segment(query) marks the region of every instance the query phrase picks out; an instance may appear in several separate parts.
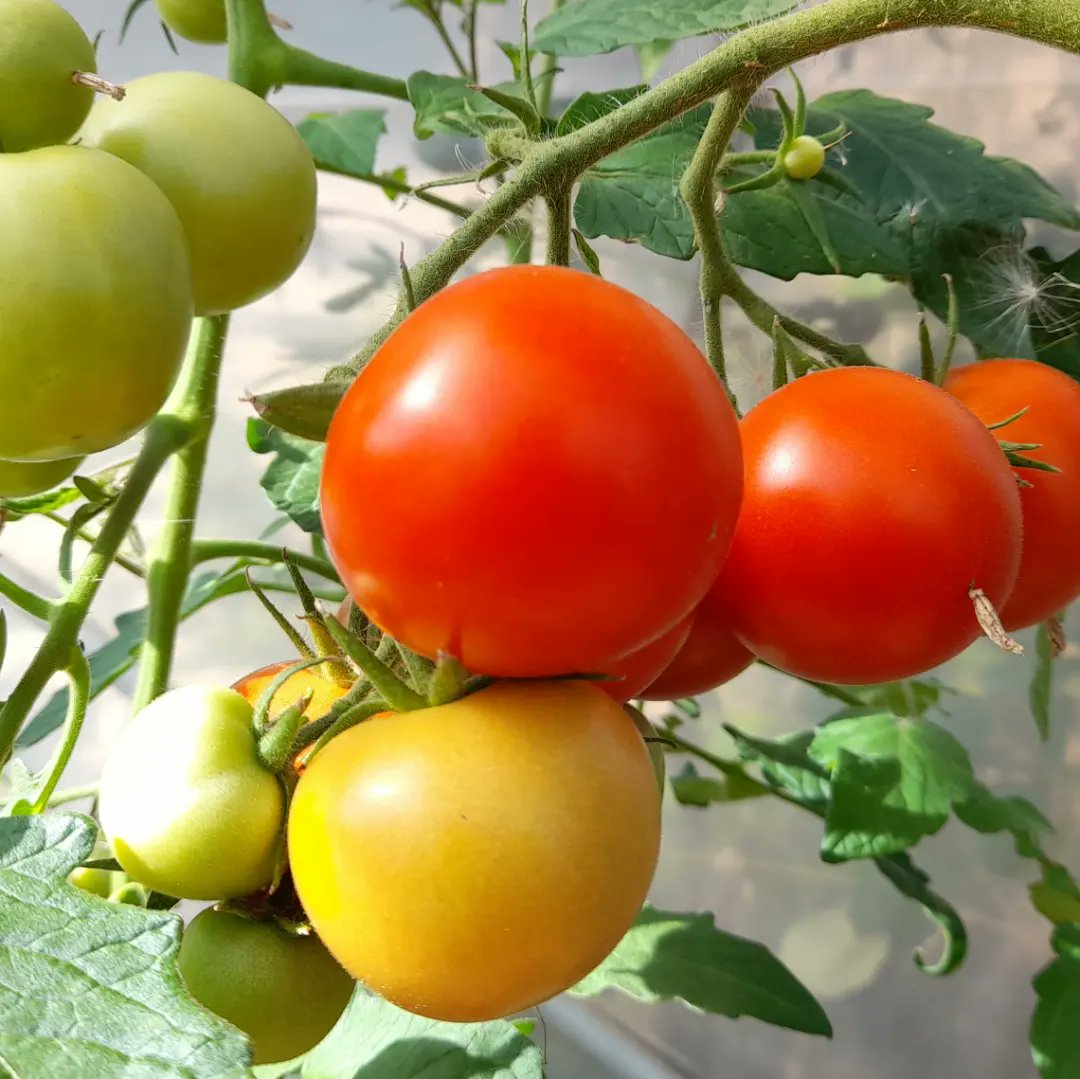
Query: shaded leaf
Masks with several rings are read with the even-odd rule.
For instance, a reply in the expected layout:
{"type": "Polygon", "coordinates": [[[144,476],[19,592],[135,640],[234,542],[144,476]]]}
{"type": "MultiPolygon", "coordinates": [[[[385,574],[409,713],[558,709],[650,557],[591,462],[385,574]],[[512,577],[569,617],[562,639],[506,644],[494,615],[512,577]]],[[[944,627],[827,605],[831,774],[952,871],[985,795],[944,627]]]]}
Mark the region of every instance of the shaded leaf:
{"type": "Polygon", "coordinates": [[[585,92],[578,96],[566,109],[558,121],[555,132],[556,136],[562,136],[588,124],[611,112],[644,93],[649,88],[643,84],[626,88],[610,90],[604,93],[585,92]]]}
{"type": "Polygon", "coordinates": [[[261,419],[288,434],[312,441],[324,442],[335,411],[349,384],[338,382],[318,382],[252,396],[250,401],[261,419]]]}
{"type": "Polygon", "coordinates": [[[442,1022],[407,1013],[384,1000],[358,988],[346,1012],[329,1036],[304,1059],[302,1074],[305,1079],[394,1079],[405,1076],[431,1079],[542,1079],[543,1067],[540,1049],[507,1020],[473,1024],[442,1022]]]}
{"type": "Polygon", "coordinates": [[[1029,687],[1029,702],[1031,713],[1041,740],[1045,742],[1049,735],[1051,690],[1053,670],[1052,649],[1050,638],[1045,624],[1040,624],[1036,633],[1036,654],[1035,667],[1029,687]]]}
{"type": "Polygon", "coordinates": [[[243,1035],[192,1001],[185,991],[174,964],[182,923],[176,916],[106,902],[66,883],[66,874],[88,857],[94,846],[95,826],[83,816],[51,815],[0,819],[0,953],[4,973],[0,980],[0,1053],[6,1074],[63,1078],[120,1075],[150,1079],[240,1079],[249,1074],[250,1050],[243,1035]]]}
{"type": "Polygon", "coordinates": [[[655,132],[602,160],[582,177],[575,201],[574,215],[577,228],[588,238],[603,236],[641,244],[656,253],[681,259],[689,259],[695,250],[692,221],[679,193],[679,181],[696,148],[708,119],[709,109],[703,106],[662,127],[655,132]]]}
{"type": "Polygon", "coordinates": [[[533,44],[539,51],[568,56],[583,56],[610,52],[623,46],[650,44],[660,40],[671,41],[718,31],[731,30],[775,17],[797,6],[798,0],[661,0],[571,0],[567,4],[544,19],[536,26],[532,39],[533,44]]]}
{"type": "Polygon", "coordinates": [[[667,912],[646,905],[631,929],[604,962],[570,992],[588,996],[613,987],[645,1001],[680,1000],[704,1012],[736,1018],[746,1015],[776,1025],[807,1033],[831,1036],[832,1030],[827,1015],[811,994],[764,945],[718,930],[711,913],[683,914],[667,912]]]}
{"type": "Polygon", "coordinates": [[[730,726],[725,726],[725,730],[733,737],[740,759],[757,764],[764,778],[769,784],[786,793],[800,804],[823,816],[829,797],[830,785],[828,771],[806,753],[814,735],[813,731],[801,732],[776,741],[770,741],[749,736],[730,726]]]}
{"type": "Polygon", "coordinates": [[[758,784],[737,775],[723,775],[715,778],[702,776],[691,762],[687,762],[679,773],[670,778],[670,786],[677,801],[686,806],[706,807],[714,803],[738,801],[762,796],[766,793],[758,784]]]}
{"type": "Polygon", "coordinates": [[[274,507],[286,513],[304,532],[321,534],[321,523],[318,506],[319,484],[324,448],[323,444],[290,435],[259,420],[249,420],[247,430],[248,445],[255,453],[275,455],[260,481],[274,507]]]}
{"type": "Polygon", "coordinates": [[[313,114],[299,123],[297,128],[320,168],[327,166],[338,172],[365,175],[373,172],[377,145],[380,136],[385,130],[385,110],[358,109],[336,114],[326,113],[313,114]]]}
{"type": "Polygon", "coordinates": [[[1058,956],[1034,978],[1033,983],[1038,1002],[1034,1011],[1030,1028],[1030,1042],[1033,1061],[1044,1079],[1073,1079],[1080,1074],[1080,999],[1080,956],[1074,949],[1075,941],[1058,935],[1064,931],[1058,930],[1054,942],[1058,956]]]}
{"type": "MultiPolygon", "coordinates": [[[[414,132],[417,138],[425,139],[437,132],[480,136],[495,128],[515,125],[519,122],[512,113],[477,91],[469,88],[469,82],[463,78],[438,75],[423,71],[411,75],[407,81],[409,97],[415,111],[414,132]]],[[[521,87],[515,82],[496,85],[495,90],[518,97],[521,97],[521,87]]]]}

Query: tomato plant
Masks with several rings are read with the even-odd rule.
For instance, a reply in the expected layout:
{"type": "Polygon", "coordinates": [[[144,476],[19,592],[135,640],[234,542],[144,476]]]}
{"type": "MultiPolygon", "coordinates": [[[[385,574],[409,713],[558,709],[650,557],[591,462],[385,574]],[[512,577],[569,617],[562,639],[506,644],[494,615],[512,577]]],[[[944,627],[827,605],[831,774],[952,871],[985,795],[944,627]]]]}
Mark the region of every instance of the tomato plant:
{"type": "Polygon", "coordinates": [[[454,654],[468,669],[496,676],[535,676],[598,671],[670,630],[698,603],[723,560],[738,507],[741,465],[735,416],[724,392],[694,344],[673,323],[631,294],[602,280],[562,268],[514,267],[481,274],[444,290],[415,311],[391,337],[342,400],[329,433],[320,493],[323,524],[334,559],[357,603],[382,628],[422,655],[454,654]],[[377,505],[386,527],[364,528],[362,518],[377,505]],[[485,401],[482,426],[469,416],[477,400],[485,401]]]}
{"type": "Polygon", "coordinates": [[[288,825],[290,865],[303,906],[331,953],[364,985],[414,1012],[453,1021],[476,1021],[520,1012],[575,984],[614,947],[637,913],[653,876],[659,845],[659,810],[654,772],[643,738],[623,709],[590,684],[564,683],[499,684],[445,706],[370,720],[338,736],[310,762],[295,792],[288,825]],[[591,867],[589,872],[567,872],[567,866],[591,867]]]}
{"type": "Polygon", "coordinates": [[[90,109],[93,96],[91,89],[72,80],[74,72],[96,72],[94,48],[78,23],[64,8],[50,0],[1,0],[0,5],[0,23],[4,27],[0,39],[0,148],[9,153],[65,141],[76,132],[90,109]]]}
{"type": "Polygon", "coordinates": [[[194,72],[168,72],[142,77],[127,84],[123,102],[104,97],[96,103],[80,133],[82,140],[131,163],[157,184],[170,199],[184,227],[190,253],[196,312],[202,316],[245,306],[281,285],[295,270],[310,246],[315,224],[316,177],[311,154],[293,127],[273,108],[248,91],[229,82],[194,72]]]}
{"type": "Polygon", "coordinates": [[[297,1058],[322,1040],[341,1016],[355,985],[314,934],[287,930],[271,919],[260,919],[226,909],[212,908],[200,912],[186,928],[176,963],[188,989],[199,1002],[240,1029],[251,1039],[256,1066],[297,1058]]]}
{"type": "Polygon", "coordinates": [[[746,669],[754,660],[754,656],[732,633],[729,616],[714,599],[708,597],[695,611],[683,644],[674,654],[670,662],[636,695],[646,700],[672,700],[697,696],[724,684],[746,669]]]}
{"type": "MultiPolygon", "coordinates": [[[[286,5],[292,26],[258,0],[132,0],[84,29],[52,0],[0,0],[0,956],[0,1071],[55,1079],[118,1075],[238,1079],[265,1063],[268,1075],[554,1079],[568,1057],[547,1050],[547,1022],[572,1041],[599,1029],[608,1005],[583,1024],[576,999],[612,990],[654,1004],[640,1066],[678,1030],[680,1070],[712,1076],[718,1026],[739,1015],[819,1038],[834,1033],[822,1003],[877,983],[817,1053],[754,1034],[724,1041],[727,1072],[832,1074],[1024,1072],[1028,1053],[1042,1079],[1073,1079],[1080,1056],[1080,874],[1069,867],[1069,704],[1077,682],[1067,609],[1079,594],[1080,336],[1074,333],[1080,225],[1066,170],[1046,179],[933,120],[929,106],[853,87],[808,97],[802,61],[881,36],[863,71],[895,68],[891,32],[953,26],[991,31],[978,58],[997,73],[1009,34],[1080,54],[1073,0],[818,0],[500,3],[407,0],[393,20],[425,20],[446,55],[393,47],[380,5],[286,5]],[[1010,1035],[1027,993],[1029,1047],[967,1044],[948,1008],[1010,1035]],[[915,973],[892,960],[913,903],[941,938],[917,953],[915,973]],[[901,979],[955,975],[970,950],[981,976],[922,994],[901,979]],[[949,870],[931,879],[920,844],[948,827],[949,870]],[[287,295],[262,303],[302,265],[314,234],[322,171],[321,244],[287,295]],[[893,1010],[886,1054],[873,1015],[893,995],[915,1003],[893,1010]],[[350,63],[357,30],[392,74],[350,63]],[[345,340],[356,352],[325,372],[310,363],[345,340]],[[383,137],[405,126],[429,147],[415,154],[383,137]],[[605,53],[641,68],[610,86],[605,53]],[[728,930],[763,923],[776,951],[728,930]],[[339,40],[333,61],[310,49],[327,27],[339,40]],[[966,934],[966,911],[1009,934],[966,934]],[[1019,983],[984,994],[997,968],[1019,983]],[[299,361],[307,384],[280,385],[299,361]]],[[[1068,58],[1045,68],[1049,89],[1066,87],[1068,58]]]]}
{"type": "Polygon", "coordinates": [[[990,431],[951,395],[911,375],[879,369],[852,367],[806,376],[771,395],[747,414],[741,425],[746,468],[744,500],[731,551],[713,592],[731,614],[733,631],[755,654],[789,672],[815,680],[845,684],[883,682],[919,674],[958,654],[981,633],[970,591],[976,587],[999,609],[1015,584],[1020,559],[1021,513],[1015,477],[990,431]]]}
{"type": "Polygon", "coordinates": [[[221,899],[244,895],[271,884],[283,827],[284,797],[277,779],[258,760],[250,703],[233,690],[189,686],[165,694],[141,711],[122,732],[103,770],[99,796],[100,820],[119,863],[137,881],[164,894],[191,899],[221,899]]]}
{"type": "Polygon", "coordinates": [[[1064,610],[1080,593],[1080,554],[1071,539],[1080,524],[1080,386],[1062,372],[1030,360],[1000,359],[959,368],[950,377],[945,387],[988,425],[998,424],[1026,409],[1025,413],[995,433],[1004,441],[1040,444],[1025,454],[1056,467],[1058,473],[1025,468],[1016,471],[1023,481],[1019,492],[1023,515],[1023,547],[1019,576],[1000,613],[1006,629],[1018,629],[1052,617],[1064,610]]]}
{"type": "Polygon", "coordinates": [[[153,0],[162,21],[170,31],[190,41],[205,44],[221,44],[226,41],[227,23],[224,0],[153,0]]]}
{"type": "Polygon", "coordinates": [[[174,211],[156,186],[125,162],[85,147],[51,147],[18,154],[0,154],[0,228],[5,238],[0,254],[0,267],[9,284],[0,298],[0,457],[12,460],[56,460],[105,449],[122,441],[147,424],[161,406],[175,378],[191,326],[191,296],[183,234],[174,211]]]}

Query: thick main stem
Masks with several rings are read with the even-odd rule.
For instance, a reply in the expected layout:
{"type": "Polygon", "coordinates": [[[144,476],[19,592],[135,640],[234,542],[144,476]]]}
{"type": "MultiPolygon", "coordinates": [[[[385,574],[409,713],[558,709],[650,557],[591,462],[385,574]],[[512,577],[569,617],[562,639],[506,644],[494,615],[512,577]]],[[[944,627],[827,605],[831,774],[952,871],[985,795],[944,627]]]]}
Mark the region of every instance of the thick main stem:
{"type": "Polygon", "coordinates": [[[545,198],[548,212],[546,260],[549,265],[562,266],[569,266],[571,247],[571,233],[572,221],[571,192],[569,188],[562,188],[545,198]]]}
{"type": "MultiPolygon", "coordinates": [[[[678,74],[594,122],[564,136],[538,143],[524,158],[516,176],[501,187],[484,208],[467,220],[460,230],[412,270],[419,302],[441,289],[469,257],[539,193],[580,174],[606,156],[749,77],[759,82],[785,67],[839,45],[902,30],[933,26],[977,27],[1021,37],[1080,53],[1080,9],[1073,0],[872,0],[829,0],[822,4],[749,28],[678,74]]],[[[347,368],[334,368],[330,378],[347,378],[356,373],[404,315],[399,305],[389,323],[347,368]]],[[[787,332],[815,348],[814,332],[782,317],[782,325],[787,332]]],[[[732,298],[741,305],[760,298],[732,293],[732,298]]],[[[768,312],[764,331],[770,333],[775,311],[768,312]]],[[[232,6],[256,0],[228,0],[232,6]]]]}
{"type": "Polygon", "coordinates": [[[227,314],[198,320],[192,339],[186,373],[166,405],[193,434],[173,463],[163,525],[149,556],[147,567],[148,615],[146,638],[142,648],[133,706],[136,712],[167,689],[183,599],[191,567],[191,553],[197,509],[205,470],[209,439],[215,416],[218,381],[229,319],[227,314]]]}

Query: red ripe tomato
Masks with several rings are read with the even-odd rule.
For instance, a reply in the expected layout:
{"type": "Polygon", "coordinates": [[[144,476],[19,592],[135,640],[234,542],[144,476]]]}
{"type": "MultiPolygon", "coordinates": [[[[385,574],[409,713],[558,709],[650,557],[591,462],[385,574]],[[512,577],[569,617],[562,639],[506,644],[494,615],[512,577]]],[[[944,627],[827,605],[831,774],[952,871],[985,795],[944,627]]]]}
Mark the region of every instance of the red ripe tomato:
{"type": "Polygon", "coordinates": [[[991,432],[949,393],[910,375],[878,368],[843,368],[803,377],[766,398],[741,421],[745,465],[745,493],[735,538],[714,592],[731,613],[734,632],[756,655],[795,675],[833,683],[864,684],[895,680],[927,670],[963,651],[980,633],[969,592],[974,585],[998,608],[1007,600],[1018,572],[1021,541],[1020,501],[1014,475],[991,432]]]}
{"type": "Polygon", "coordinates": [[[1061,472],[1053,474],[1024,467],[1016,471],[1029,485],[1020,489],[1024,534],[1019,578],[1000,614],[1006,630],[1020,629],[1055,616],[1080,594],[1080,462],[1080,386],[1066,374],[1038,362],[1021,359],[997,359],[963,367],[950,374],[945,387],[989,426],[1028,408],[1023,416],[994,433],[1000,440],[1040,444],[1041,448],[1023,454],[1055,465],[1061,472]]]}
{"type": "Polygon", "coordinates": [[[594,683],[617,702],[623,703],[642,696],[642,691],[654,681],[660,673],[666,669],[683,647],[691,631],[693,616],[688,616],[670,631],[643,648],[621,659],[608,670],[609,679],[594,683]]]}
{"type": "Polygon", "coordinates": [[[384,630],[423,656],[453,655],[472,671],[498,676],[535,677],[608,670],[611,664],[669,631],[696,606],[720,569],[737,515],[742,484],[737,422],[724,389],[693,342],[665,316],[626,290],[588,274],[558,267],[514,266],[480,274],[444,290],[420,306],[389,338],[343,398],[329,431],[321,485],[322,521],[331,553],[355,601],[384,630]]]}
{"type": "Polygon", "coordinates": [[[751,665],[755,657],[732,633],[729,617],[716,602],[708,598],[695,611],[689,634],[669,665],[637,696],[646,700],[675,700],[704,693],[729,681],[751,665]]]}

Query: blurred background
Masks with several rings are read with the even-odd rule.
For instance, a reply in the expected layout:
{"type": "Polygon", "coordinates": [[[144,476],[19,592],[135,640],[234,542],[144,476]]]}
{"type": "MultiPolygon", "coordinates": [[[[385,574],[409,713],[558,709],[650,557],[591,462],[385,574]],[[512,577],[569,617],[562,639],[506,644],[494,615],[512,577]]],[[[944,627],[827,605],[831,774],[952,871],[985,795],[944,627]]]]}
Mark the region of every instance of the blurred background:
{"type": "MultiPolygon", "coordinates": [[[[935,981],[914,969],[912,950],[939,946],[919,907],[901,900],[869,864],[827,868],[817,857],[821,824],[789,806],[762,800],[697,811],[668,800],[663,857],[651,900],[668,910],[715,910],[720,927],[767,943],[825,1003],[836,1032],[831,1043],[745,1021],[708,1018],[676,1005],[644,1006],[613,994],[585,1001],[561,999],[543,1006],[540,1033],[552,1079],[658,1079],[732,1076],[741,1079],[872,1079],[1035,1076],[1027,1046],[1032,974],[1048,960],[1047,927],[1027,903],[1026,884],[1035,874],[1001,837],[980,837],[952,825],[920,848],[919,861],[968,922],[970,958],[953,977],[935,981]]],[[[234,315],[199,529],[203,537],[250,537],[274,518],[257,481],[268,462],[246,450],[244,394],[312,381],[357,350],[393,307],[399,247],[413,264],[453,228],[449,216],[415,200],[390,202],[380,189],[321,175],[319,231],[306,264],[280,292],[234,315]]],[[[1074,201],[1080,137],[1080,58],[978,32],[930,31],[891,37],[837,51],[799,67],[810,99],[834,89],[862,87],[935,108],[937,122],[982,140],[992,153],[1019,156],[1074,201]]],[[[1030,796],[1059,828],[1049,850],[1066,862],[1080,863],[1079,649],[1072,645],[1056,667],[1050,740],[1040,744],[1026,705],[1034,658],[1006,656],[982,641],[938,673],[950,688],[944,722],[970,749],[978,775],[998,792],[1030,796]]],[[[387,0],[273,0],[271,9],[294,25],[289,39],[325,56],[400,78],[420,69],[450,73],[442,47],[422,17],[387,0]]],[[[916,311],[907,291],[876,279],[799,279],[785,284],[750,275],[772,303],[839,338],[864,343],[877,360],[913,370],[917,363],[916,311]]],[[[288,643],[250,595],[222,601],[185,624],[175,668],[176,682],[229,682],[288,653],[288,643]]],[[[752,669],[707,699],[692,736],[713,750],[729,752],[720,721],[769,737],[808,726],[834,711],[815,691],[761,669],[752,669]]],[[[181,43],[171,52],[149,3],[119,43],[124,0],[68,0],[67,5],[91,35],[101,30],[99,71],[116,82],[169,67],[224,74],[226,50],[181,43]]],[[[271,100],[291,118],[350,107],[385,108],[388,130],[379,147],[378,170],[406,166],[412,182],[465,171],[482,160],[477,145],[441,137],[415,142],[409,106],[352,93],[287,89],[271,100]]],[[[701,338],[694,264],[664,260],[632,247],[596,240],[606,276],[642,294],[701,338]]],[[[57,524],[31,518],[3,532],[3,572],[47,595],[57,594],[57,524]]],[[[64,786],[90,781],[130,708],[130,677],[96,701],[64,786]]],[[[745,409],[766,393],[771,375],[771,346],[733,315],[728,324],[733,385],[745,409]]],[[[565,64],[554,94],[558,105],[585,89],[601,90],[640,82],[637,58],[629,51],[565,64]]],[[[110,639],[114,617],[143,603],[139,582],[113,569],[83,635],[88,651],[110,639]]],[[[519,12],[512,5],[482,8],[482,79],[497,83],[511,74],[494,41],[515,39],[519,12]]],[[[10,609],[11,641],[0,697],[29,658],[38,640],[37,625],[10,609]]],[[[716,43],[706,37],[676,47],[655,78],[680,68],[716,43]]],[[[141,521],[148,537],[162,518],[162,492],[156,491],[141,521]]],[[[469,268],[472,272],[504,257],[496,243],[469,268]]],[[[1069,249],[1049,230],[1038,237],[1058,255],[1069,249]]],[[[26,754],[32,767],[47,759],[47,743],[26,754]]],[[[120,460],[131,448],[122,446],[94,463],[120,460]]],[[[1080,638],[1080,617],[1068,627],[1080,638]]]]}

